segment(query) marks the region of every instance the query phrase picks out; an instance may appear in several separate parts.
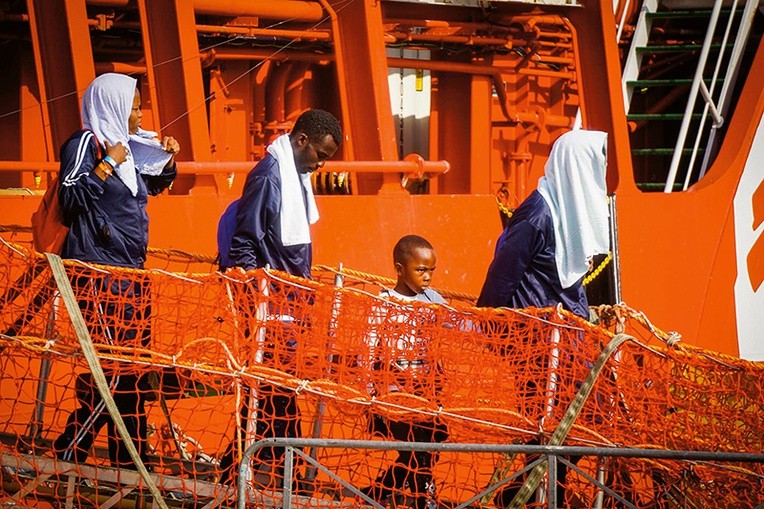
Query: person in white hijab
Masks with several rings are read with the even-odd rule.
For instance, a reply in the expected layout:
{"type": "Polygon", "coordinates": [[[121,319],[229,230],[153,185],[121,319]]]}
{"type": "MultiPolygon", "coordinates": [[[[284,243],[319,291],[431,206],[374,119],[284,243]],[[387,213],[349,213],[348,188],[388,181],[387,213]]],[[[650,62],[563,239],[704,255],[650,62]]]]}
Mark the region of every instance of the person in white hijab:
{"type": "MultiPolygon", "coordinates": [[[[609,247],[608,216],[606,188],[606,132],[577,130],[562,135],[554,144],[537,189],[515,210],[497,244],[496,251],[477,303],[477,307],[542,308],[562,304],[563,308],[586,320],[589,316],[588,303],[583,283],[592,256],[608,252],[609,247]]],[[[540,345],[534,356],[523,361],[528,367],[519,366],[516,375],[517,392],[526,401],[525,410],[529,419],[540,421],[546,413],[546,383],[538,378],[539,364],[546,369],[551,360],[545,357],[546,348],[540,345]]],[[[508,507],[523,485],[521,480],[507,485],[496,496],[497,505],[508,507]]],[[[560,463],[557,473],[557,507],[567,507],[565,498],[567,467],[560,463]]],[[[565,457],[575,464],[581,457],[565,457]]],[[[565,362],[566,355],[561,355],[557,362],[565,362]]]]}
{"type": "MultiPolygon", "coordinates": [[[[86,89],[82,102],[83,129],[73,134],[62,146],[58,196],[65,223],[69,228],[62,250],[62,257],[100,264],[136,268],[143,268],[148,242],[148,216],[146,210],[148,195],[157,195],[171,184],[176,175],[175,156],[181,147],[173,137],[154,141],[140,130],[142,116],[140,98],[134,78],[112,73],[99,76],[86,89]],[[141,147],[149,150],[132,151],[131,135],[141,137],[141,147]]],[[[94,271],[76,278],[72,283],[94,343],[144,348],[150,342],[150,301],[148,280],[116,278],[108,272],[94,271]]],[[[94,440],[105,424],[109,430],[109,454],[112,466],[120,468],[134,468],[134,463],[120,438],[100,396],[94,391],[89,397],[79,399],[80,406],[71,413],[62,434],[54,441],[53,450],[60,460],[81,464],[86,460],[94,440]]],[[[147,450],[147,426],[145,408],[146,376],[113,372],[109,370],[106,374],[114,399],[140,457],[145,463],[147,450]]]]}
{"type": "Polygon", "coordinates": [[[62,252],[63,257],[96,263],[137,268],[143,267],[148,241],[148,217],[146,212],[147,196],[158,194],[168,187],[176,176],[175,157],[181,148],[173,137],[167,136],[160,141],[152,136],[156,134],[141,129],[142,116],[140,95],[134,78],[122,74],[108,73],[99,76],[87,87],[82,100],[82,117],[84,129],[72,135],[62,146],[59,196],[65,222],[70,228],[62,252]]]}
{"type": "Polygon", "coordinates": [[[585,319],[589,318],[588,303],[582,281],[589,268],[589,263],[593,255],[607,253],[609,249],[608,216],[606,189],[606,159],[607,133],[597,131],[577,130],[562,135],[554,144],[537,189],[515,211],[497,244],[495,256],[489,268],[477,305],[481,307],[539,308],[556,306],[561,303],[564,308],[585,319]]]}

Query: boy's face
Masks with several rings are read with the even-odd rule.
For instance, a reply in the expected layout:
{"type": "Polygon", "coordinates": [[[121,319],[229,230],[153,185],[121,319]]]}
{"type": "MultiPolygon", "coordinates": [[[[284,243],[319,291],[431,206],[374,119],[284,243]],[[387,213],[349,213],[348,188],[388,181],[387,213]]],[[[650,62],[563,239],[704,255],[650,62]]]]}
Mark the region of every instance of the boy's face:
{"type": "Polygon", "coordinates": [[[432,275],[436,267],[436,257],[433,249],[419,247],[413,250],[410,257],[402,263],[395,263],[395,267],[398,278],[398,283],[395,290],[405,295],[412,296],[416,294],[422,293],[424,289],[430,286],[432,275]]]}

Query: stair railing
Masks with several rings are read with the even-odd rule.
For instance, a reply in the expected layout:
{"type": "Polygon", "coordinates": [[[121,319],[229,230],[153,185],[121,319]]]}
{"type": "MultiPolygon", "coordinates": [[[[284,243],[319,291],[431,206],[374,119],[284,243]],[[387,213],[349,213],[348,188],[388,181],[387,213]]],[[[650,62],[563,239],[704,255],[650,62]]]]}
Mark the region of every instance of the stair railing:
{"type": "MultiPolygon", "coordinates": [[[[726,117],[729,107],[730,99],[733,92],[733,87],[737,79],[743,54],[746,47],[754,17],[759,4],[759,0],[747,0],[740,23],[737,35],[731,53],[724,82],[720,94],[719,103],[717,107],[722,118],[726,117]]],[[[704,157],[699,174],[699,179],[704,176],[717,150],[719,141],[718,136],[718,130],[720,126],[715,123],[712,127],[704,157]]]]}
{"type": "MultiPolygon", "coordinates": [[[[671,193],[675,182],[678,169],[682,154],[685,144],[696,100],[701,88],[701,83],[705,89],[703,78],[703,73],[707,62],[715,31],[718,21],[722,5],[722,0],[715,0],[709,21],[708,27],[701,50],[699,60],[690,90],[688,99],[681,125],[677,141],[672,158],[666,182],[664,188],[664,193],[671,193]]],[[[721,59],[723,52],[723,46],[718,54],[721,59]]],[[[706,100],[708,105],[710,96],[706,100]]]]}
{"type": "MultiPolygon", "coordinates": [[[[701,116],[689,162],[682,190],[686,190],[689,185],[698,151],[699,146],[704,130],[706,120],[710,111],[714,121],[712,125],[712,129],[717,129],[722,126],[724,120],[713,101],[713,95],[717,80],[721,67],[722,61],[731,29],[737,10],[738,0],[733,0],[725,31],[722,39],[719,53],[712,76],[710,90],[706,87],[705,83],[701,78],[700,85],[700,91],[705,101],[703,112],[701,116]]],[[[729,76],[729,75],[725,76],[725,84],[729,76]]]]}

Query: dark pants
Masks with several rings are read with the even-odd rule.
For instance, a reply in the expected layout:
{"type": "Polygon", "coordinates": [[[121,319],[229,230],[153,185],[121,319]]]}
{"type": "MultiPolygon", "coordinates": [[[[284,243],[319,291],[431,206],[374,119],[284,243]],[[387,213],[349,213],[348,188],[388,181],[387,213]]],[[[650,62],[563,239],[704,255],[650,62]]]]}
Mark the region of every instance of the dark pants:
{"type": "MultiPolygon", "coordinates": [[[[517,334],[523,341],[509,343],[511,336],[507,335],[507,342],[498,348],[501,356],[510,356],[517,347],[533,353],[528,357],[519,357],[516,362],[515,375],[519,400],[524,404],[521,408],[530,419],[541,421],[549,411],[556,412],[565,411],[560,409],[557,394],[559,387],[571,381],[563,378],[565,372],[571,372],[570,366],[573,360],[572,355],[564,352],[558,353],[557,361],[558,367],[555,373],[550,372],[551,359],[549,353],[550,345],[545,344],[539,349],[535,344],[537,339],[530,335],[524,325],[516,326],[517,334]],[[555,376],[555,384],[550,384],[549,376],[555,376]],[[539,377],[542,372],[546,377],[539,377]],[[551,404],[553,408],[546,408],[551,404]]],[[[525,480],[524,475],[497,493],[495,503],[500,507],[507,507],[520,489],[525,480]]],[[[565,498],[568,467],[560,462],[557,462],[557,484],[556,489],[557,507],[565,507],[565,498]]],[[[574,464],[579,462],[582,456],[564,456],[564,458],[574,464]]],[[[535,438],[525,443],[529,445],[540,445],[539,439],[535,438]]],[[[534,461],[538,456],[527,456],[526,465],[534,461]]],[[[529,500],[534,501],[534,495],[529,500]]]]}
{"type": "MultiPolygon", "coordinates": [[[[255,439],[259,440],[267,438],[301,438],[300,415],[295,393],[291,390],[268,384],[261,384],[257,390],[258,404],[255,431],[255,439]]],[[[220,482],[224,484],[236,484],[239,465],[239,450],[243,454],[246,447],[243,442],[244,430],[233,430],[234,439],[227,447],[220,461],[221,478],[220,482]]],[[[252,459],[262,462],[271,461],[276,463],[276,475],[282,478],[284,473],[283,458],[285,451],[283,447],[266,447],[258,450],[252,459]]],[[[246,424],[249,414],[248,405],[244,404],[241,409],[241,422],[246,424]]]]}
{"type": "MultiPolygon", "coordinates": [[[[106,423],[108,429],[109,456],[113,467],[133,468],[134,464],[125,445],[117,432],[116,428],[97,389],[93,386],[81,399],[81,406],[70,414],[64,431],[55,441],[53,446],[59,459],[81,463],[85,461],[95,437],[106,423]]],[[[145,413],[145,394],[150,388],[145,380],[145,375],[141,378],[134,374],[125,374],[121,375],[106,375],[112,395],[129,435],[132,439],[141,459],[145,463],[147,459],[146,455],[147,421],[145,413]]]]}
{"type": "MultiPolygon", "coordinates": [[[[150,339],[150,316],[151,312],[148,281],[137,281],[133,279],[118,279],[111,275],[100,277],[78,277],[74,282],[73,288],[93,342],[102,345],[115,345],[139,348],[147,346],[150,339]]],[[[122,441],[97,389],[90,381],[83,381],[86,377],[79,377],[85,387],[79,387],[78,394],[80,405],[68,418],[64,431],[54,442],[54,450],[58,458],[69,461],[84,462],[93,441],[104,425],[108,425],[110,459],[113,466],[133,468],[134,464],[122,441]]],[[[109,388],[129,434],[132,438],[141,458],[145,463],[146,451],[147,422],[145,412],[145,395],[150,388],[145,375],[119,372],[125,368],[123,364],[104,367],[109,388]]]]}
{"type": "MultiPolygon", "coordinates": [[[[399,492],[408,487],[415,501],[415,509],[426,509],[428,495],[434,495],[434,488],[432,470],[439,457],[438,452],[424,451],[403,451],[398,451],[398,456],[392,465],[378,474],[373,485],[362,490],[372,499],[381,503],[395,492],[399,492]]],[[[448,432],[445,424],[433,420],[413,422],[413,423],[389,420],[374,414],[370,424],[371,432],[400,441],[437,443],[445,441],[448,437],[448,432]]]]}

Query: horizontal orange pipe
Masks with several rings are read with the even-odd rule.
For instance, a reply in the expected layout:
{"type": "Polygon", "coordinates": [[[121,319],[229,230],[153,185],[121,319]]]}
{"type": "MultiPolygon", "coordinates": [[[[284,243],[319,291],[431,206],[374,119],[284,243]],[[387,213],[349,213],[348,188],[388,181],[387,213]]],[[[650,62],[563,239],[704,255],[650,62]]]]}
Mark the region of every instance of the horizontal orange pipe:
{"type": "Polygon", "coordinates": [[[227,49],[229,48],[217,48],[199,53],[202,61],[211,63],[216,60],[275,60],[279,61],[292,60],[310,62],[325,65],[334,61],[334,55],[330,54],[322,55],[305,51],[284,50],[249,48],[227,49]]]}
{"type": "Polygon", "coordinates": [[[303,40],[331,40],[331,35],[328,31],[314,30],[290,30],[261,28],[242,26],[195,25],[197,32],[214,34],[218,33],[225,34],[253,36],[264,36],[303,40]]]}
{"type": "Polygon", "coordinates": [[[385,34],[398,40],[402,40],[416,42],[442,42],[462,44],[483,45],[502,46],[508,48],[513,48],[511,35],[504,38],[472,35],[457,35],[435,34],[423,33],[425,34],[415,34],[404,32],[388,32],[385,34]]]}
{"type": "MultiPolygon", "coordinates": [[[[437,71],[487,75],[492,76],[495,72],[500,74],[501,68],[486,65],[478,65],[466,63],[400,58],[388,58],[388,63],[389,67],[395,67],[415,69],[423,69],[437,71]]],[[[520,68],[520,69],[507,72],[515,72],[526,75],[536,75],[570,79],[574,78],[574,73],[520,68]]]]}
{"type": "MultiPolygon", "coordinates": [[[[327,161],[325,165],[317,171],[321,173],[333,172],[337,173],[344,172],[367,173],[399,173],[420,174],[424,173],[437,174],[445,174],[450,168],[449,162],[444,161],[405,160],[403,161],[327,161]]],[[[180,173],[196,173],[215,174],[244,173],[250,171],[256,162],[213,162],[209,163],[179,162],[178,167],[180,173]]]]}
{"type": "MultiPolygon", "coordinates": [[[[329,172],[383,173],[436,174],[445,174],[450,168],[448,161],[426,161],[417,156],[407,156],[406,160],[400,161],[329,161],[317,171],[322,173],[329,172]]],[[[180,173],[189,174],[201,173],[208,174],[248,173],[257,162],[253,161],[231,162],[185,162],[178,162],[178,169],[180,173]]],[[[0,161],[0,172],[24,171],[43,172],[55,172],[59,170],[61,164],[54,162],[0,161]]]]}
{"type": "MultiPolygon", "coordinates": [[[[197,13],[202,14],[236,17],[243,16],[251,16],[272,19],[288,19],[292,21],[307,21],[314,22],[322,20],[325,16],[321,7],[318,3],[302,0],[282,0],[276,1],[254,0],[193,0],[194,8],[197,13]]],[[[113,7],[135,7],[135,0],[86,0],[86,4],[113,7]]]]}
{"type": "Polygon", "coordinates": [[[97,62],[95,65],[95,70],[98,75],[109,72],[133,75],[146,74],[147,70],[145,65],[125,63],[123,62],[97,62]]]}

